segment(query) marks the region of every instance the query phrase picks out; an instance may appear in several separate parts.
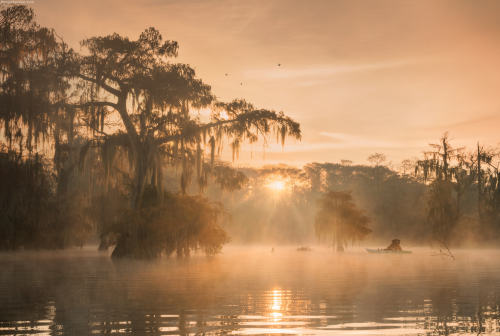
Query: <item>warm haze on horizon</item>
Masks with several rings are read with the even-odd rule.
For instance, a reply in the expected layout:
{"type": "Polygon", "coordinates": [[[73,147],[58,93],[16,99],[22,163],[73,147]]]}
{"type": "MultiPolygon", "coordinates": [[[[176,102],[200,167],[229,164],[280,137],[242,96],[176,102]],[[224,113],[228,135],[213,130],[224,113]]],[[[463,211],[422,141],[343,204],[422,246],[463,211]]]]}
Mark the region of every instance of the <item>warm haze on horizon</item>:
{"type": "Polygon", "coordinates": [[[157,27],[164,37],[180,42],[179,61],[188,63],[196,69],[199,77],[212,86],[214,93],[223,101],[243,96],[257,106],[281,110],[300,122],[303,132],[302,141],[289,140],[284,149],[271,138],[263,155],[262,145],[244,146],[236,165],[256,165],[282,163],[298,166],[308,162],[337,162],[346,158],[356,163],[365,163],[369,154],[382,151],[396,166],[404,159],[420,156],[430,142],[436,142],[445,131],[449,131],[452,144],[471,147],[478,141],[486,145],[497,145],[500,139],[496,126],[500,118],[500,69],[495,65],[500,56],[500,22],[497,18],[500,1],[376,1],[217,1],[205,0],[97,1],[93,0],[73,2],[38,0],[33,4],[40,24],[52,27],[73,47],[79,50],[79,41],[85,38],[114,33],[135,38],[148,26],[157,27]]]}
{"type": "Polygon", "coordinates": [[[0,325],[0,334],[75,335],[427,335],[500,336],[500,8],[500,0],[301,0],[82,0],[0,0],[0,325]]]}

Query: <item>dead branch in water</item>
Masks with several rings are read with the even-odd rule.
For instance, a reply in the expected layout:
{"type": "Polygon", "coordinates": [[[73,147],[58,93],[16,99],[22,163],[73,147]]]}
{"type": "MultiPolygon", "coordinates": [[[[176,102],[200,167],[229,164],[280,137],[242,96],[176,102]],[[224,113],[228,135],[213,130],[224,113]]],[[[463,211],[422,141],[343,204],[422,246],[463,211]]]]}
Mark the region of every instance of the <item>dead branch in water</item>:
{"type": "Polygon", "coordinates": [[[440,246],[442,246],[439,249],[439,253],[430,255],[433,256],[444,256],[449,257],[454,260],[455,260],[455,256],[454,255],[451,251],[446,242],[443,241],[439,241],[440,246]]]}

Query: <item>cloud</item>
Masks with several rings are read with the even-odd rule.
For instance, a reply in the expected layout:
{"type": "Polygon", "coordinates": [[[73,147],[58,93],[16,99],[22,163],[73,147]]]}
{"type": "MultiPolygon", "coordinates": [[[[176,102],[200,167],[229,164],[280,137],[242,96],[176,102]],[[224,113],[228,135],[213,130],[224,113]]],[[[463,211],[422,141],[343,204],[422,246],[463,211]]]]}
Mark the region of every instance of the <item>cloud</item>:
{"type": "Polygon", "coordinates": [[[269,144],[264,151],[269,152],[282,152],[289,153],[308,152],[321,151],[335,149],[396,149],[419,148],[425,147],[426,143],[421,141],[390,141],[343,133],[325,132],[320,132],[319,134],[330,139],[330,141],[316,142],[303,142],[295,144],[287,144],[283,147],[279,144],[269,144]]]}
{"type": "Polygon", "coordinates": [[[417,142],[405,141],[390,141],[350,134],[343,133],[325,132],[320,132],[320,135],[333,139],[336,145],[337,145],[341,148],[397,148],[420,147],[421,143],[417,142]]]}
{"type": "Polygon", "coordinates": [[[483,126],[486,124],[495,124],[500,119],[500,115],[497,113],[488,114],[482,115],[472,118],[456,121],[452,123],[448,123],[446,124],[428,127],[427,129],[436,130],[434,129],[441,130],[446,130],[460,128],[471,128],[471,126],[483,126]]]}
{"type": "Polygon", "coordinates": [[[315,79],[329,77],[341,74],[361,72],[374,71],[404,67],[420,64],[428,61],[422,59],[418,60],[407,59],[409,60],[397,60],[385,62],[381,62],[361,64],[345,64],[341,65],[329,64],[311,67],[297,68],[287,68],[283,65],[275,68],[245,70],[243,73],[246,78],[253,79],[281,80],[284,79],[302,79],[313,78],[315,79]]]}

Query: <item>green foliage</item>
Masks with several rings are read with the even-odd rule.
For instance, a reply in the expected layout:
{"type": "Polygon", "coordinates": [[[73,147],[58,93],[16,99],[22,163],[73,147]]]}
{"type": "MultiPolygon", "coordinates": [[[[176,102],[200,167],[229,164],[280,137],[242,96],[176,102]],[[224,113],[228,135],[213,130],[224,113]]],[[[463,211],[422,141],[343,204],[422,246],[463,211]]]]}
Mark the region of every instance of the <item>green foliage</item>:
{"type": "MultiPolygon", "coordinates": [[[[134,219],[135,226],[122,221],[123,231],[113,227],[117,245],[116,255],[141,256],[136,247],[146,248],[142,256],[151,257],[172,246],[159,248],[155,243],[150,249],[141,244],[159,231],[162,243],[171,239],[186,245],[174,248],[187,251],[200,247],[210,254],[216,252],[227,238],[224,231],[214,224],[197,224],[196,219],[178,218],[178,231],[172,228],[173,223],[163,224],[155,219],[166,211],[188,217],[188,210],[199,216],[200,223],[215,223],[215,210],[202,201],[181,201],[174,197],[164,198],[164,171],[171,167],[182,170],[179,180],[181,192],[185,195],[194,175],[201,191],[212,178],[224,189],[233,190],[241,187],[246,180],[244,175],[217,161],[224,140],[231,142],[234,154],[244,141],[253,142],[274,132],[283,145],[287,136],[300,138],[300,125],[280,112],[256,108],[245,100],[236,100],[230,103],[217,102],[209,86],[196,76],[194,69],[190,65],[172,62],[178,53],[178,42],[164,39],[156,28],[147,28],[136,40],[116,34],[92,37],[80,42],[84,52],[80,54],[71,49],[50,29],[39,26],[34,20],[33,10],[23,6],[11,6],[1,11],[0,27],[0,125],[8,150],[15,151],[22,157],[24,149],[28,149],[28,157],[39,152],[37,145],[48,145],[44,152],[53,152],[54,198],[58,204],[55,208],[62,211],[68,223],[76,221],[82,225],[67,224],[64,229],[98,227],[103,237],[116,220],[109,220],[99,211],[94,216],[84,216],[85,209],[98,199],[109,200],[108,193],[121,184],[127,187],[119,192],[119,202],[112,209],[122,208],[124,198],[129,204],[126,212],[134,219]],[[148,203],[147,189],[154,189],[160,203],[153,209],[148,203]],[[202,121],[198,113],[200,108],[211,108],[209,121],[202,121]],[[142,216],[153,221],[139,226],[142,216]],[[205,238],[192,238],[202,232],[205,238]]],[[[103,238],[102,247],[108,246],[110,242],[103,238]]]]}
{"type": "Polygon", "coordinates": [[[426,222],[425,203],[426,186],[409,176],[401,175],[385,166],[377,166],[373,167],[357,165],[349,166],[330,163],[313,163],[305,166],[304,170],[309,178],[313,193],[323,193],[329,191],[350,191],[357,204],[364,209],[371,220],[370,228],[374,231],[370,238],[385,242],[397,236],[406,241],[411,241],[415,243],[423,243],[428,241],[430,230],[426,222]]]}
{"type": "Polygon", "coordinates": [[[382,163],[386,161],[386,157],[384,154],[380,153],[374,153],[367,158],[368,161],[376,166],[380,166],[382,163]]]}
{"type": "Polygon", "coordinates": [[[453,193],[453,184],[448,181],[435,181],[430,186],[428,193],[428,220],[432,228],[434,239],[446,248],[449,244],[453,231],[457,224],[459,219],[457,215],[457,205],[453,193]]]}
{"type": "Polygon", "coordinates": [[[370,220],[356,206],[353,201],[351,194],[346,192],[341,192],[329,191],[319,200],[320,204],[315,219],[315,231],[318,238],[325,240],[337,248],[338,251],[343,251],[345,246],[350,242],[351,243],[362,240],[372,231],[367,226],[370,220]]]}
{"type": "Polygon", "coordinates": [[[76,199],[77,195],[72,195],[63,199],[57,199],[54,188],[55,183],[42,158],[37,155],[29,159],[24,160],[14,153],[0,152],[0,180],[2,180],[2,188],[0,188],[0,249],[7,250],[41,248],[62,248],[81,245],[88,240],[93,231],[90,223],[83,215],[85,211],[85,203],[76,199]]]}
{"type": "Polygon", "coordinates": [[[150,203],[140,209],[127,209],[119,220],[111,226],[106,234],[116,237],[116,247],[113,252],[112,257],[155,258],[163,254],[170,255],[174,252],[179,256],[189,256],[190,252],[200,249],[208,255],[213,255],[219,252],[223,245],[229,240],[226,233],[219,224],[220,217],[223,213],[221,206],[211,202],[202,197],[166,194],[162,202],[157,199],[152,188],[148,188],[147,197],[150,203]]]}
{"type": "Polygon", "coordinates": [[[414,177],[407,174],[412,162],[405,160],[402,175],[384,166],[385,155],[377,152],[368,158],[374,167],[360,166],[344,159],[342,164],[312,163],[301,169],[285,167],[268,167],[258,170],[236,170],[218,160],[225,143],[229,143],[235,161],[242,143],[273,137],[284,146],[286,137],[301,138],[300,125],[283,113],[256,107],[242,98],[227,102],[218,102],[209,85],[202,81],[190,65],[173,62],[179,51],[178,42],[164,39],[158,30],[148,27],[136,40],[117,34],[92,37],[82,41],[82,54],[69,49],[54,31],[36,24],[32,10],[21,5],[2,8],[0,15],[0,117],[2,156],[2,177],[6,182],[2,192],[2,248],[41,247],[62,247],[83,244],[96,231],[101,235],[102,248],[116,244],[115,256],[155,257],[163,253],[185,255],[200,248],[209,254],[217,252],[228,237],[219,224],[221,209],[201,197],[191,197],[186,194],[208,190],[211,197],[220,197],[236,214],[233,229],[256,240],[265,236],[298,242],[312,227],[310,220],[318,212],[317,227],[322,236],[335,237],[335,244],[343,248],[347,240],[362,238],[367,220],[352,203],[351,195],[370,217],[374,235],[384,240],[395,236],[421,243],[430,239],[429,234],[444,245],[455,242],[464,227],[481,240],[496,239],[500,236],[500,190],[498,153],[478,146],[476,153],[467,153],[461,148],[453,148],[446,134],[416,163],[414,177]],[[280,196],[270,195],[266,179],[278,177],[286,182],[288,189],[280,196]],[[317,206],[310,201],[325,193],[340,206],[333,214],[326,211],[327,196],[317,206]],[[351,224],[347,229],[328,231],[328,218],[342,218],[351,224]],[[52,161],[43,161],[41,153],[54,155],[52,161]],[[200,115],[199,108],[210,109],[207,118],[200,115]]]}
{"type": "Polygon", "coordinates": [[[432,228],[434,239],[447,249],[450,244],[464,244],[468,240],[485,242],[497,239],[500,231],[498,192],[498,155],[492,150],[486,150],[478,144],[476,151],[467,154],[464,148],[455,148],[449,143],[448,135],[444,134],[439,144],[431,145],[433,150],[425,153],[424,159],[417,162],[415,172],[424,182],[429,184],[428,191],[428,214],[427,218],[432,228]]]}
{"type": "Polygon", "coordinates": [[[357,205],[362,208],[371,220],[370,227],[374,232],[366,238],[373,243],[385,243],[396,236],[407,242],[418,244],[428,243],[431,238],[432,230],[427,220],[426,205],[426,197],[427,186],[410,176],[402,175],[384,166],[375,167],[356,165],[344,165],[329,163],[311,163],[301,169],[280,165],[268,166],[261,168],[246,168],[240,169],[248,178],[248,183],[244,189],[227,194],[209,184],[206,195],[223,203],[231,215],[232,220],[224,225],[234,241],[241,243],[260,243],[309,244],[315,241],[314,220],[319,204],[315,201],[329,190],[336,191],[349,190],[357,205]],[[269,183],[278,180],[284,184],[284,190],[276,192],[269,188],[269,183]]]}
{"type": "MultiPolygon", "coordinates": [[[[128,147],[132,155],[130,174],[134,184],[132,202],[134,207],[140,207],[146,182],[152,174],[158,174],[166,164],[182,168],[180,183],[182,191],[186,191],[195,172],[200,186],[206,185],[206,180],[216,172],[212,167],[216,154],[220,153],[224,137],[231,142],[235,157],[241,143],[246,140],[252,142],[273,132],[277,133],[283,145],[286,136],[300,137],[300,125],[282,113],[256,108],[244,100],[236,100],[228,104],[216,101],[209,86],[196,77],[195,71],[188,64],[170,63],[169,59],[177,55],[178,45],[172,41],[164,41],[160,33],[155,28],[147,28],[136,41],[116,34],[88,39],[82,42],[89,55],[81,55],[71,52],[67,63],[60,70],[62,75],[80,81],[80,101],[70,104],[90,120],[86,125],[104,135],[104,139],[116,135],[104,133],[105,124],[110,116],[116,113],[121,121],[120,131],[128,137],[128,147]],[[212,111],[209,122],[201,122],[195,109],[209,107],[212,111]],[[210,154],[210,160],[204,159],[206,154],[210,154]]],[[[161,178],[155,178],[154,187],[161,191],[161,178]]]]}
{"type": "Polygon", "coordinates": [[[33,19],[34,14],[32,10],[22,6],[14,6],[3,9],[0,13],[0,73],[0,127],[3,131],[3,135],[10,150],[17,149],[20,153],[26,148],[31,152],[37,144],[54,131],[54,125],[61,111],[57,107],[64,98],[65,92],[70,86],[66,80],[57,76],[54,70],[58,62],[58,55],[64,50],[65,45],[57,42],[54,32],[35,23],[33,19]]]}
{"type": "Polygon", "coordinates": [[[47,235],[50,235],[50,227],[51,221],[49,209],[52,196],[52,182],[49,175],[44,168],[39,156],[25,162],[14,155],[10,155],[6,153],[1,153],[0,160],[0,177],[2,183],[0,204],[1,208],[0,215],[1,240],[0,249],[16,249],[31,246],[37,247],[42,245],[47,235]]]}
{"type": "MultiPolygon", "coordinates": [[[[287,135],[300,137],[300,125],[281,113],[256,108],[243,100],[237,100],[227,104],[215,101],[209,87],[196,77],[195,71],[189,65],[170,63],[168,59],[177,55],[177,42],[164,41],[160,33],[153,28],[149,28],[135,41],[116,34],[88,39],[82,42],[89,55],[81,56],[73,53],[62,72],[67,77],[79,80],[82,91],[80,101],[71,104],[90,120],[98,120],[100,123],[89,122],[87,126],[105,136],[99,138],[103,148],[105,171],[110,171],[116,151],[127,151],[130,165],[123,170],[131,184],[131,212],[127,218],[136,218],[130,223],[122,222],[125,231],[113,230],[117,238],[114,256],[156,257],[163,251],[168,251],[172,248],[185,254],[191,249],[200,247],[211,253],[217,251],[226,239],[225,232],[216,225],[195,225],[186,209],[186,201],[180,202],[171,197],[163,199],[163,170],[168,165],[181,168],[180,183],[181,192],[185,195],[195,173],[200,189],[204,189],[211,177],[224,189],[233,190],[240,187],[245,181],[245,177],[223,165],[215,163],[215,155],[221,151],[223,138],[228,138],[232,143],[233,153],[237,152],[240,143],[245,140],[253,142],[273,131],[280,135],[282,144],[287,135]],[[106,117],[114,113],[119,116],[122,128],[112,135],[104,133],[106,117]],[[202,123],[194,110],[202,107],[211,107],[212,111],[209,122],[202,123]],[[147,205],[146,186],[157,194],[160,202],[154,209],[147,205]],[[167,212],[171,213],[168,218],[174,218],[176,214],[181,214],[176,223],[178,230],[174,230],[171,223],[154,219],[167,212]],[[205,240],[195,240],[199,232],[204,232],[205,240]],[[127,142],[109,141],[118,138],[123,139],[122,135],[127,136],[127,142]],[[95,111],[99,112],[100,118],[94,117],[95,111]],[[204,158],[209,152],[210,160],[204,158]],[[143,218],[148,218],[146,225],[143,218]]],[[[211,209],[198,200],[189,211],[195,214],[205,211],[210,218],[216,217],[211,209]]],[[[204,223],[215,222],[215,219],[204,218],[204,223]]]]}

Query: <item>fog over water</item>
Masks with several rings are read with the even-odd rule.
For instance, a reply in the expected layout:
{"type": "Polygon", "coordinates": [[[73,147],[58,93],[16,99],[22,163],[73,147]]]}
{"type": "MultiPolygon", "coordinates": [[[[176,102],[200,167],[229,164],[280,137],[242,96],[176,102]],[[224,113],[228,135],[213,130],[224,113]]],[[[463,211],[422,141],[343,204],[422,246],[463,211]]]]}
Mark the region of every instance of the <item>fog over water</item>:
{"type": "Polygon", "coordinates": [[[113,261],[105,254],[100,254],[90,249],[51,253],[47,252],[20,252],[0,255],[0,335],[20,335],[36,333],[42,335],[77,334],[204,334],[208,335],[237,334],[440,335],[453,334],[494,334],[500,332],[500,273],[497,262],[500,252],[495,250],[455,250],[456,260],[434,255],[431,249],[415,248],[410,255],[369,255],[360,246],[342,254],[322,247],[313,247],[311,252],[298,252],[295,247],[273,247],[269,246],[249,247],[227,246],[218,257],[195,256],[189,260],[172,258],[149,262],[124,260],[113,261]]]}
{"type": "Polygon", "coordinates": [[[204,0],[119,1],[1,0],[0,23],[0,335],[320,335],[500,335],[500,154],[499,133],[500,45],[500,1],[430,1],[276,0],[264,1],[204,0]]]}

